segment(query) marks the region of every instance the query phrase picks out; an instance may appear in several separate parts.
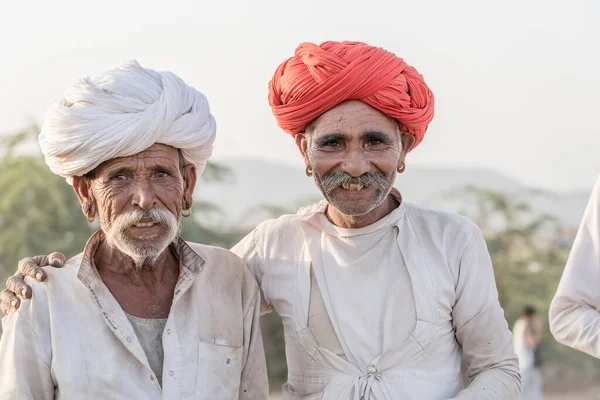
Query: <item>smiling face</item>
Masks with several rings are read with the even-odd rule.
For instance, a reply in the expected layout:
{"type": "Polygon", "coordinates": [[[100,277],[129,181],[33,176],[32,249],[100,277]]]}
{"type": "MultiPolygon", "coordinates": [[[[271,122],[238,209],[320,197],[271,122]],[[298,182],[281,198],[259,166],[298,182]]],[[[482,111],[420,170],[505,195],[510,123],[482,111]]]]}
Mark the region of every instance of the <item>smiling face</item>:
{"type": "Polygon", "coordinates": [[[109,244],[132,258],[137,265],[149,260],[156,259],[178,235],[181,210],[191,208],[193,191],[196,179],[196,171],[193,165],[181,167],[178,149],[162,144],[155,144],[145,150],[132,156],[113,159],[103,163],[85,177],[74,178],[74,188],[80,200],[84,213],[88,216],[98,213],[102,229],[105,233],[109,244]]]}
{"type": "Polygon", "coordinates": [[[403,164],[407,150],[411,146],[414,139],[410,134],[400,133],[396,121],[370,106],[360,101],[353,100],[344,102],[324,113],[312,122],[304,135],[297,135],[296,142],[304,156],[306,165],[312,168],[315,182],[328,202],[341,213],[347,216],[364,216],[377,209],[389,195],[394,183],[397,169],[403,164]]]}

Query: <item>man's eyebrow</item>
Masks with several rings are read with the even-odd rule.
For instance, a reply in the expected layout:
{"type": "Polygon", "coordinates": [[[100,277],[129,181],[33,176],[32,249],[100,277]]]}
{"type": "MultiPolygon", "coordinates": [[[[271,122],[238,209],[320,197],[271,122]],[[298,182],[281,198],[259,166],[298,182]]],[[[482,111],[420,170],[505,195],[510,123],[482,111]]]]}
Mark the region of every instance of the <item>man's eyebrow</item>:
{"type": "Polygon", "coordinates": [[[103,171],[104,174],[110,175],[108,176],[113,176],[121,174],[132,174],[132,169],[128,167],[119,167],[111,169],[110,166],[103,171]]]}
{"type": "Polygon", "coordinates": [[[177,168],[172,165],[166,165],[158,163],[156,163],[150,167],[154,173],[155,172],[166,171],[166,172],[173,173],[177,168]]]}
{"type": "Polygon", "coordinates": [[[364,133],[364,137],[371,140],[377,140],[382,142],[386,144],[391,144],[393,143],[393,139],[391,138],[389,134],[383,132],[377,131],[368,131],[364,133]]]}
{"type": "Polygon", "coordinates": [[[320,146],[337,141],[344,140],[348,138],[348,135],[340,133],[329,133],[331,134],[326,134],[315,139],[315,141],[316,145],[320,146]]]}

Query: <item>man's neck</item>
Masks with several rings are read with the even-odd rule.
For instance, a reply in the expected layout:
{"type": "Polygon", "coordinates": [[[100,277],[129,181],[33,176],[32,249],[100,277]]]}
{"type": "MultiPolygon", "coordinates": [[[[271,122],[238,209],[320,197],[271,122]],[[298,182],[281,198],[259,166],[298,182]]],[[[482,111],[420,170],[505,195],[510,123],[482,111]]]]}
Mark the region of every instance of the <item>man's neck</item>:
{"type": "Polygon", "coordinates": [[[99,245],[94,255],[94,263],[102,280],[124,311],[134,316],[142,318],[164,318],[168,317],[173,299],[175,289],[179,276],[179,262],[168,247],[152,264],[146,264],[139,268],[135,268],[135,264],[131,258],[111,246],[104,240],[99,245]]]}
{"type": "Polygon", "coordinates": [[[326,210],[326,214],[331,223],[341,228],[354,229],[365,227],[374,223],[386,216],[394,210],[400,205],[399,201],[390,193],[385,200],[380,205],[370,212],[364,215],[356,216],[351,216],[343,214],[338,210],[330,205],[329,204],[326,210]]]}
{"type": "Polygon", "coordinates": [[[94,263],[101,276],[105,274],[116,277],[121,276],[132,278],[137,281],[143,282],[149,284],[161,284],[164,279],[165,275],[168,271],[179,270],[179,265],[178,261],[169,248],[165,249],[159,256],[152,259],[145,260],[141,266],[137,266],[132,258],[112,246],[104,239],[99,245],[94,255],[94,263]]]}

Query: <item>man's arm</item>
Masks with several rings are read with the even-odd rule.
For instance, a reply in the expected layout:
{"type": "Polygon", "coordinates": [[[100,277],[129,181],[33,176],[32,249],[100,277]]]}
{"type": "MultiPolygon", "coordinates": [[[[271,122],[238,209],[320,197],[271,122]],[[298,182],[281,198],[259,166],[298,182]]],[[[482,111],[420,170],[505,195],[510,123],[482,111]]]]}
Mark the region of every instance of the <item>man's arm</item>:
{"type": "Polygon", "coordinates": [[[268,279],[267,275],[267,264],[263,255],[261,252],[260,233],[259,228],[256,228],[245,237],[231,249],[232,252],[242,259],[245,265],[249,268],[261,291],[261,304],[260,309],[262,314],[270,313],[273,309],[273,307],[269,302],[265,295],[266,287],[268,279]]]}
{"type": "Polygon", "coordinates": [[[261,298],[260,291],[257,287],[252,300],[248,305],[247,309],[244,316],[244,360],[241,380],[240,393],[240,400],[253,400],[268,399],[268,381],[265,356],[260,325],[260,320],[261,298]]]}
{"type": "Polygon", "coordinates": [[[454,399],[501,400],[518,399],[520,391],[520,378],[518,360],[514,352],[512,337],[499,302],[491,261],[484,237],[476,227],[464,251],[460,264],[459,276],[456,289],[456,302],[453,308],[453,322],[457,340],[462,347],[463,359],[467,367],[467,375],[472,381],[470,386],[459,393],[454,399]]]}
{"type": "Polygon", "coordinates": [[[551,304],[549,312],[550,329],[554,337],[558,342],[600,359],[600,314],[598,310],[600,306],[600,178],[599,178],[590,198],[555,296],[551,304]]]}
{"type": "Polygon", "coordinates": [[[6,285],[6,289],[0,292],[0,310],[3,315],[8,315],[11,308],[15,310],[19,308],[21,301],[19,296],[26,300],[32,297],[31,287],[25,283],[24,278],[29,277],[41,282],[46,279],[46,274],[41,267],[45,266],[62,267],[66,262],[66,257],[61,253],[55,252],[46,256],[42,255],[34,257],[27,257],[19,261],[17,271],[14,276],[8,278],[6,285]]]}
{"type": "Polygon", "coordinates": [[[37,308],[29,301],[24,303],[20,310],[12,311],[3,321],[4,332],[0,341],[0,400],[49,400],[54,399],[54,386],[51,374],[51,356],[50,341],[48,316],[44,314],[45,304],[37,308]],[[36,330],[32,329],[34,318],[36,330]]]}

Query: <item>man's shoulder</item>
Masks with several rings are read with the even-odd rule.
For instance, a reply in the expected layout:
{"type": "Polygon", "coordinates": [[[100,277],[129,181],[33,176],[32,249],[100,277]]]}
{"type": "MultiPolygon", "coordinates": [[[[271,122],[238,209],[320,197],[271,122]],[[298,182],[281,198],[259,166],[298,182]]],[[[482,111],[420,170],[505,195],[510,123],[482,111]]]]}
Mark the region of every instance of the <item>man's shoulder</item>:
{"type": "Polygon", "coordinates": [[[197,254],[205,261],[212,260],[230,261],[236,263],[242,263],[241,259],[235,254],[229,250],[221,247],[186,241],[185,243],[197,254]]]}
{"type": "Polygon", "coordinates": [[[248,269],[242,259],[237,255],[231,251],[220,247],[191,242],[185,242],[204,262],[204,267],[217,268],[222,272],[223,270],[238,271],[242,273],[249,273],[248,269]]]}
{"type": "Polygon", "coordinates": [[[296,214],[285,214],[276,218],[265,220],[258,225],[256,229],[260,236],[273,235],[277,237],[283,235],[296,234],[300,233],[299,229],[302,221],[317,213],[322,212],[324,205],[324,201],[313,204],[309,206],[300,208],[296,214]]]}
{"type": "Polygon", "coordinates": [[[56,289],[71,288],[74,282],[78,282],[78,273],[80,264],[83,257],[83,253],[81,253],[68,260],[63,267],[59,268],[48,266],[42,267],[46,273],[47,277],[44,281],[40,282],[31,278],[25,278],[27,284],[32,287],[34,294],[37,291],[45,292],[50,291],[54,292],[56,289]]]}
{"type": "Polygon", "coordinates": [[[450,212],[436,209],[413,203],[405,203],[406,211],[414,225],[420,229],[418,230],[423,230],[430,234],[437,232],[441,234],[449,234],[458,237],[470,236],[474,231],[479,229],[475,223],[465,216],[450,212]]]}

